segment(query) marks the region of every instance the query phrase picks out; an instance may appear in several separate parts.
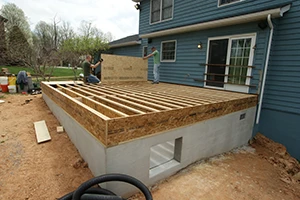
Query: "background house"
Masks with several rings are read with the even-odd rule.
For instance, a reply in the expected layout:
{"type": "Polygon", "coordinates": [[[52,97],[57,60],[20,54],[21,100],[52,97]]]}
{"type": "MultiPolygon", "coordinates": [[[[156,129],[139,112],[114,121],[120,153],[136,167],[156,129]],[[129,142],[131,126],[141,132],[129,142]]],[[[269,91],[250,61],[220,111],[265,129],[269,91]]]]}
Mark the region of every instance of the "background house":
{"type": "Polygon", "coordinates": [[[141,51],[142,53],[141,41],[138,34],[134,34],[136,35],[133,35],[113,41],[109,43],[110,51],[109,53],[119,55],[130,56],[141,57],[142,55],[141,51]]]}
{"type": "MultiPolygon", "coordinates": [[[[204,1],[158,0],[132,0],[137,3],[140,13],[139,35],[142,44],[133,51],[129,51],[130,47],[124,47],[115,54],[135,56],[143,55],[143,49],[154,46],[161,52],[161,81],[165,82],[247,93],[258,94],[260,98],[254,134],[260,132],[272,139],[285,145],[289,153],[300,160],[300,132],[297,124],[300,120],[300,65],[300,0],[263,0],[259,1],[249,0],[208,0],[204,1]]],[[[152,69],[153,61],[149,58],[149,80],[153,79],[152,69]]]]}
{"type": "Polygon", "coordinates": [[[5,18],[0,15],[0,65],[2,65],[6,63],[6,45],[5,34],[5,30],[4,25],[6,21],[7,23],[7,19],[5,18]]]}

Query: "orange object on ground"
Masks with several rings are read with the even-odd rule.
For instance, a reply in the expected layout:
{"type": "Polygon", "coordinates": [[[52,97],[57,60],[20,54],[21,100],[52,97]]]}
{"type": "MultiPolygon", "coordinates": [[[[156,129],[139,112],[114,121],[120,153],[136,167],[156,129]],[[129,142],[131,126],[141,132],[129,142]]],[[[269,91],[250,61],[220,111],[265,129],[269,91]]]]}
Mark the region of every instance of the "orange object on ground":
{"type": "Polygon", "coordinates": [[[8,84],[2,85],[1,83],[1,88],[3,93],[9,92],[8,91],[8,84]]]}

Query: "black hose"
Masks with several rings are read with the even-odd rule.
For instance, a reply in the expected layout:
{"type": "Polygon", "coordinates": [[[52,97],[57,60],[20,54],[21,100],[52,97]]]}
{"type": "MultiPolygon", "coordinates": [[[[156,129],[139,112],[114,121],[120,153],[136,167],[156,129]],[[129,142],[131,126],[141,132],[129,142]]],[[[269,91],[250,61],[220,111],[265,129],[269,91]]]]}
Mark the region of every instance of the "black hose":
{"type": "Polygon", "coordinates": [[[153,200],[151,193],[147,187],[140,181],[130,176],[123,174],[109,174],[105,175],[102,175],[91,179],[87,181],[82,184],[74,191],[60,198],[59,200],[124,200],[123,198],[118,196],[112,192],[108,190],[101,188],[92,188],[94,185],[106,182],[117,181],[128,183],[136,187],[141,190],[147,200],[153,200]]]}
{"type": "MultiPolygon", "coordinates": [[[[88,189],[84,192],[87,194],[98,194],[111,195],[116,196],[116,194],[110,191],[103,188],[98,188],[92,187],[88,189]]],[[[74,192],[75,191],[71,192],[60,198],[60,200],[72,200],[72,197],[74,192]]]]}

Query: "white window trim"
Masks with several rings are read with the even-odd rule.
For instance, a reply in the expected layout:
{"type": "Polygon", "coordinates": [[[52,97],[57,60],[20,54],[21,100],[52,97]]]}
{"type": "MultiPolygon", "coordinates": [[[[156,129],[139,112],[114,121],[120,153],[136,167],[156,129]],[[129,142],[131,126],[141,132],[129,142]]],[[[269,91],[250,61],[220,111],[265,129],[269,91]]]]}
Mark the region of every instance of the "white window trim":
{"type": "Polygon", "coordinates": [[[244,0],[240,0],[238,1],[225,4],[221,5],[220,3],[222,3],[220,1],[222,0],[218,0],[217,5],[219,7],[220,7],[236,4],[234,3],[239,3],[243,1],[246,1],[244,0]]]}
{"type": "Polygon", "coordinates": [[[152,16],[152,1],[154,0],[150,0],[150,12],[149,17],[150,15],[149,20],[149,24],[152,25],[157,24],[163,22],[172,20],[174,15],[174,0],[171,1],[173,1],[172,5],[173,3],[172,10],[172,17],[168,19],[162,20],[162,0],[161,0],[160,15],[160,20],[156,22],[151,22],[152,16]]]}
{"type": "Polygon", "coordinates": [[[145,54],[144,49],[146,47],[147,47],[147,56],[148,54],[148,46],[144,46],[143,45],[142,52],[142,56],[143,58],[145,54]]]}
{"type": "MultiPolygon", "coordinates": [[[[252,38],[253,39],[251,44],[252,48],[251,52],[250,50],[249,61],[249,66],[253,65],[254,57],[254,51],[253,47],[255,46],[257,38],[257,33],[247,33],[249,34],[231,35],[224,36],[218,37],[214,37],[208,38],[207,49],[206,59],[206,63],[208,63],[209,56],[210,44],[209,46],[211,40],[228,39],[228,41],[229,39],[227,52],[231,52],[231,41],[234,39],[252,38]]],[[[216,87],[207,85],[207,82],[204,82],[204,87],[209,88],[222,90],[226,90],[231,91],[228,89],[226,89],[226,84],[228,80],[228,77],[225,76],[224,80],[224,84],[223,88],[219,87],[216,87]]],[[[247,71],[247,76],[251,76],[252,72],[252,68],[249,68],[247,71]]],[[[245,83],[246,85],[250,85],[251,80],[249,79],[251,78],[247,78],[245,83]]],[[[231,54],[227,54],[226,63],[226,64],[229,63],[230,58],[229,55],[231,54]]],[[[225,75],[228,74],[229,70],[229,69],[228,65],[225,69],[225,75]]],[[[244,86],[242,85],[238,87],[247,87],[247,92],[245,93],[249,93],[249,86],[244,86]]],[[[206,66],[205,69],[205,74],[207,74],[208,68],[208,66],[206,66]]],[[[207,80],[207,75],[205,75],[203,80],[207,80]]]]}
{"type": "Polygon", "coordinates": [[[160,58],[160,62],[167,62],[165,63],[170,62],[176,62],[177,52],[177,40],[169,40],[167,41],[162,41],[161,44],[160,58]],[[163,43],[167,43],[169,42],[175,42],[175,53],[174,60],[162,60],[163,58],[163,43]]]}

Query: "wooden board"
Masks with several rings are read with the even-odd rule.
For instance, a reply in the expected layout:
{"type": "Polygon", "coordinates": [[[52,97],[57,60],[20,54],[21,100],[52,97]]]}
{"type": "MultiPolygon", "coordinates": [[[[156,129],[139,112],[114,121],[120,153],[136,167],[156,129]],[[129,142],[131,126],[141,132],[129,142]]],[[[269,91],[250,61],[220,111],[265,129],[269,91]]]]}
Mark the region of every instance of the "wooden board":
{"type": "Polygon", "coordinates": [[[147,81],[148,65],[148,64],[147,60],[143,60],[143,59],[138,57],[120,56],[114,55],[102,54],[101,56],[104,61],[103,60],[101,71],[101,81],[102,83],[111,82],[121,82],[142,81],[147,81]]]}
{"type": "Polygon", "coordinates": [[[53,87],[49,83],[45,82],[42,82],[41,87],[42,85],[43,94],[45,94],[59,106],[79,123],[92,134],[100,141],[104,144],[106,144],[106,137],[107,139],[106,132],[107,134],[106,127],[106,122],[109,118],[103,115],[95,110],[91,108],[79,101],[73,98],[72,98],[61,91],[53,87]]]}
{"type": "Polygon", "coordinates": [[[48,129],[44,120],[43,121],[35,122],[34,123],[35,130],[37,139],[37,143],[40,143],[45,142],[51,140],[51,139],[48,129]]]}

